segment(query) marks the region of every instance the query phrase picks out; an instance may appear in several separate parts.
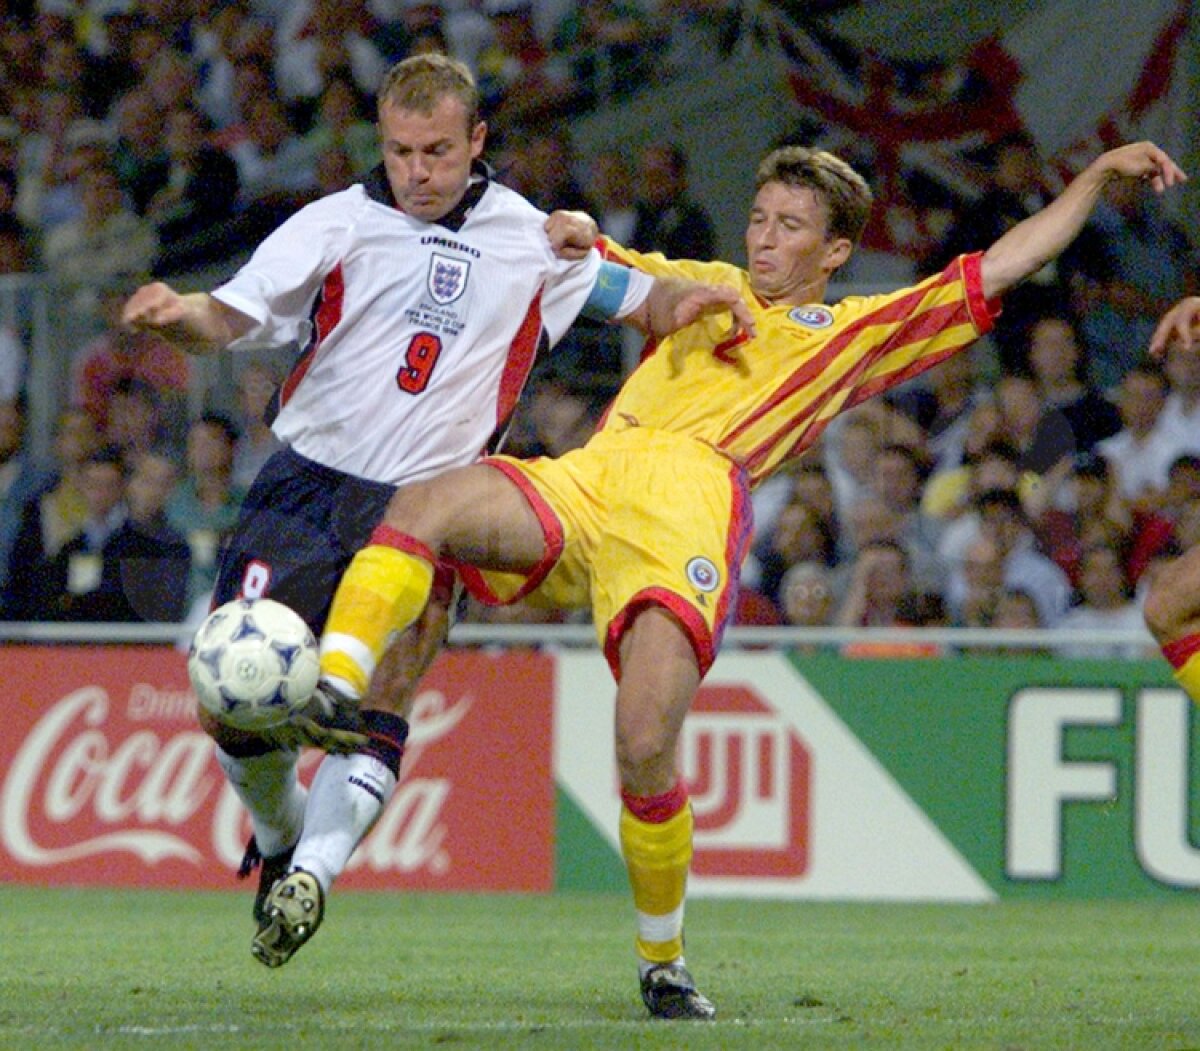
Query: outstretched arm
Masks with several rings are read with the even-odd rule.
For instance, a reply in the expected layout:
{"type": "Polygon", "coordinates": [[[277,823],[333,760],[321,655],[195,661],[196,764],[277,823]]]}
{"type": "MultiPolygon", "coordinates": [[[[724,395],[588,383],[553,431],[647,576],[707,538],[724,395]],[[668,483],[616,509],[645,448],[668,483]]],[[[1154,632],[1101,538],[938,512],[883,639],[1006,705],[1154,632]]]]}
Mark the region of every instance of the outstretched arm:
{"type": "Polygon", "coordinates": [[[121,318],[122,323],[133,329],[152,332],[190,354],[199,355],[213,354],[250,330],[254,324],[254,320],[204,292],[180,294],[163,282],[154,282],[138,288],[124,305],[121,318]]]}
{"type": "Polygon", "coordinates": [[[982,263],[983,292],[989,299],[1006,291],[1059,255],[1080,232],[1107,184],[1117,179],[1141,179],[1158,193],[1185,180],[1187,176],[1164,151],[1149,141],[1124,146],[1104,153],[1085,168],[1050,205],[1006,232],[985,253],[982,263]]]}
{"type": "Polygon", "coordinates": [[[1200,296],[1191,296],[1183,299],[1174,305],[1162,318],[1158,324],[1150,342],[1149,350],[1152,356],[1161,357],[1171,345],[1176,345],[1185,350],[1190,350],[1200,345],[1200,296]]]}

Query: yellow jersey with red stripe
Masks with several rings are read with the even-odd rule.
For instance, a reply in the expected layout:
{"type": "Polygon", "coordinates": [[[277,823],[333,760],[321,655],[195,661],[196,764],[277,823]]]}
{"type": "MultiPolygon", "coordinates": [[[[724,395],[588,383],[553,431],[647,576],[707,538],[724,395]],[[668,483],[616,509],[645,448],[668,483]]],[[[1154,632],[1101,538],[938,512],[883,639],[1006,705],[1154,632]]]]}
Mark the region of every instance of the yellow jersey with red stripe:
{"type": "Polygon", "coordinates": [[[602,251],[609,258],[654,275],[730,284],[740,289],[756,320],[757,337],[729,337],[729,315],[708,317],[650,348],[639,367],[627,378],[605,416],[602,430],[639,426],[687,435],[720,451],[745,470],[754,486],[786,461],[804,453],[838,413],[913,378],[968,346],[991,328],[999,309],[982,294],[981,254],[959,256],[940,273],[913,286],[881,295],[846,297],[834,305],[772,306],[754,295],[747,272],[730,264],[667,260],[663,255],[637,253],[604,239],[602,251]]]}

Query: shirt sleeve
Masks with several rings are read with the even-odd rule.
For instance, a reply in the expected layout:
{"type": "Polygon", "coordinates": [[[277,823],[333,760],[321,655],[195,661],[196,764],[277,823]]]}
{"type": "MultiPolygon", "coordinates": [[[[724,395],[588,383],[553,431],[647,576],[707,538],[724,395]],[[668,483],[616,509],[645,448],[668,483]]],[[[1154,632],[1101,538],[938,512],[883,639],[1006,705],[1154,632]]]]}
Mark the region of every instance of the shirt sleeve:
{"type": "Polygon", "coordinates": [[[281,345],[293,341],[304,343],[307,339],[311,305],[324,280],[337,264],[341,247],[349,227],[346,194],[338,194],[306,206],[286,221],[262,241],[249,260],[230,280],[211,292],[214,298],[252,319],[254,326],[229,346],[233,349],[251,345],[281,345]]]}

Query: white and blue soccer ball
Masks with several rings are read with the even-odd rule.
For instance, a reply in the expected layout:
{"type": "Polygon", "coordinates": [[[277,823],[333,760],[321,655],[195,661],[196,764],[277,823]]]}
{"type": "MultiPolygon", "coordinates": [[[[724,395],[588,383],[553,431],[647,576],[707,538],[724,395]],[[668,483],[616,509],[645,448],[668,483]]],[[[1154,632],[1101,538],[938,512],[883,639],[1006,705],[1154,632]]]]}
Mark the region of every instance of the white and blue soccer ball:
{"type": "Polygon", "coordinates": [[[251,732],[264,730],[284,722],[291,713],[309,699],[319,679],[318,645],[310,629],[297,612],[274,600],[263,598],[230,601],[210,613],[194,635],[188,658],[188,672],[194,692],[202,708],[230,727],[251,732]]]}

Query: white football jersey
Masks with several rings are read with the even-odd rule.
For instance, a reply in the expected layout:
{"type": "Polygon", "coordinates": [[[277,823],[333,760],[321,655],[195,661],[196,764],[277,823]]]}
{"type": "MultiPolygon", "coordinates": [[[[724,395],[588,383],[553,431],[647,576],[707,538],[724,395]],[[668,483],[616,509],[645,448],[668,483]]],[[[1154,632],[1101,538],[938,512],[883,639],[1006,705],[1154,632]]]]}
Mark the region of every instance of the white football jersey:
{"type": "Polygon", "coordinates": [[[438,223],[418,221],[395,207],[381,167],[363,182],[304,207],[264,240],[244,267],[212,295],[258,323],[235,345],[297,342],[303,350],[281,389],[274,433],[305,458],[361,478],[393,484],[412,482],[476,460],[511,413],[538,351],[558,342],[584,306],[602,264],[596,250],[577,263],[557,259],[542,228],[546,215],[510,189],[486,179],[474,180],[460,205],[438,223]]]}

